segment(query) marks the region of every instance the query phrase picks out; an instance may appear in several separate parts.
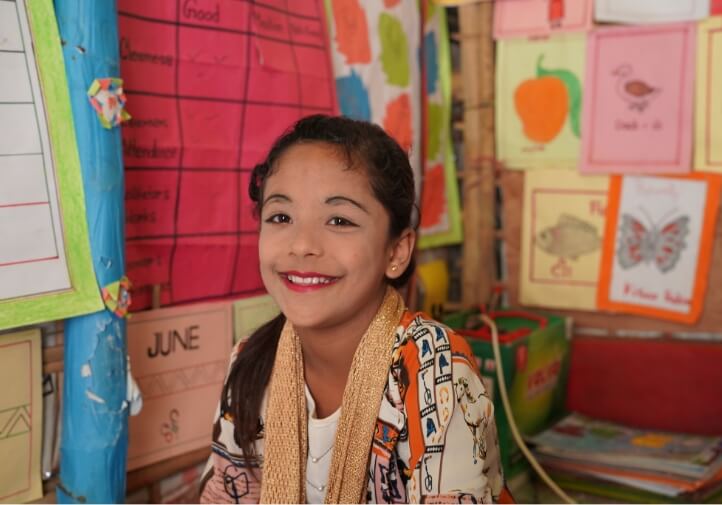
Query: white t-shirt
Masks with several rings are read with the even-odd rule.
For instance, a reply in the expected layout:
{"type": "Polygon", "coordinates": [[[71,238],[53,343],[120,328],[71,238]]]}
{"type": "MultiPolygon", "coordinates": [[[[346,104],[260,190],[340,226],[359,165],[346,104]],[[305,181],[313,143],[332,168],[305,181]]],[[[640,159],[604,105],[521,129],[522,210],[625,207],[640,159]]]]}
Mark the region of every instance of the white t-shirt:
{"type": "Polygon", "coordinates": [[[306,468],[306,503],[323,503],[327,489],[328,477],[332,458],[334,442],[341,411],[340,407],[334,413],[323,419],[317,419],[315,401],[306,385],[305,390],[308,414],[308,456],[306,468]]]}

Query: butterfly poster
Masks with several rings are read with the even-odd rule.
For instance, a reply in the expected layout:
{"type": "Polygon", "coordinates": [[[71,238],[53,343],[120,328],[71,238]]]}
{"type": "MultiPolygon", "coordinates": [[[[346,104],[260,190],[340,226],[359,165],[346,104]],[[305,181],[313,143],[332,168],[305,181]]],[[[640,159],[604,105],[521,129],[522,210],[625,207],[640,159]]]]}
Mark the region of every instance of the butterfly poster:
{"type": "Polygon", "coordinates": [[[627,23],[635,24],[658,23],[699,20],[709,15],[710,0],[595,0],[595,20],[602,22],[627,23]]]}
{"type": "Polygon", "coordinates": [[[592,310],[596,309],[596,295],[603,238],[609,176],[583,176],[564,170],[534,170],[525,173],[520,276],[520,304],[527,305],[571,309],[592,310]]]}
{"type": "Polygon", "coordinates": [[[497,0],[494,7],[494,37],[498,39],[503,38],[533,36],[546,36],[556,32],[586,31],[591,28],[593,7],[591,0],[497,0]]]}
{"type": "Polygon", "coordinates": [[[700,23],[698,29],[697,73],[696,80],[695,149],[695,170],[722,172],[722,16],[710,18],[700,23]]]}
{"type": "Polygon", "coordinates": [[[500,40],[497,44],[496,108],[497,142],[497,156],[508,168],[517,169],[552,168],[565,168],[576,169],[580,153],[582,88],[581,80],[584,74],[586,43],[585,34],[560,34],[541,40],[513,39],[500,40]]]}
{"type": "Polygon", "coordinates": [[[685,177],[615,176],[610,183],[609,204],[598,292],[598,306],[603,309],[652,316],[692,324],[699,318],[702,309],[711,257],[722,177],[716,175],[696,173],[685,177]]]}
{"type": "Polygon", "coordinates": [[[424,83],[426,114],[425,129],[426,141],[424,153],[424,181],[421,197],[421,214],[418,245],[420,249],[460,243],[463,234],[459,201],[459,193],[455,160],[451,135],[451,60],[445,9],[437,6],[430,0],[426,0],[424,22],[423,50],[425,73],[424,83]]]}
{"type": "Polygon", "coordinates": [[[367,2],[361,0],[325,1],[331,45],[332,61],[339,107],[343,115],[379,124],[409,153],[416,183],[416,194],[420,195],[420,184],[422,173],[422,155],[421,64],[419,56],[421,43],[421,14],[417,0],[391,0],[367,2]]]}
{"type": "Polygon", "coordinates": [[[693,102],[696,36],[696,25],[689,23],[648,27],[626,27],[600,28],[589,34],[583,115],[583,129],[581,171],[589,173],[684,173],[690,170],[692,160],[693,102]]]}

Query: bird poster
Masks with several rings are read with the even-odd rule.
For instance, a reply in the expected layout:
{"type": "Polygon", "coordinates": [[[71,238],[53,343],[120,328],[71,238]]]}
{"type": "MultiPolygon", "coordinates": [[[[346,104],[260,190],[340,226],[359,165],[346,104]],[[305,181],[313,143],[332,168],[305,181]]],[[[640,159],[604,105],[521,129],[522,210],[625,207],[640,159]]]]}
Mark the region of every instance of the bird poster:
{"type": "Polygon", "coordinates": [[[695,324],[701,313],[712,253],[722,177],[715,174],[694,173],[686,176],[646,176],[642,175],[614,176],[610,184],[609,203],[598,290],[598,306],[602,309],[651,316],[689,324],[695,324]]]}
{"type": "Polygon", "coordinates": [[[389,0],[368,2],[360,0],[325,1],[330,39],[332,64],[340,110],[343,115],[380,124],[409,154],[415,177],[417,198],[420,193],[423,164],[421,148],[422,144],[421,75],[420,53],[421,41],[421,14],[418,0],[389,0]]]}
{"type": "Polygon", "coordinates": [[[596,306],[596,295],[605,219],[609,178],[605,176],[584,176],[565,170],[536,170],[526,172],[524,176],[524,189],[520,277],[520,304],[567,309],[594,310],[596,306]]]}
{"type": "Polygon", "coordinates": [[[698,29],[697,73],[696,80],[695,151],[695,170],[722,173],[722,17],[712,17],[700,23],[698,29]]]}
{"type": "Polygon", "coordinates": [[[494,37],[498,39],[516,37],[546,36],[560,32],[580,32],[588,31],[592,25],[592,17],[593,9],[592,0],[509,0],[505,1],[496,1],[494,8],[494,37]]]}
{"type": "Polygon", "coordinates": [[[425,133],[426,145],[424,152],[424,179],[421,196],[421,212],[418,247],[422,249],[460,243],[463,235],[457,175],[451,132],[451,59],[445,9],[435,5],[432,0],[425,0],[423,30],[424,80],[424,102],[426,109],[425,133]]]}
{"type": "Polygon", "coordinates": [[[595,20],[601,22],[640,24],[662,23],[682,21],[692,21],[702,19],[709,15],[710,0],[595,0],[595,20]]]}
{"type": "Polygon", "coordinates": [[[521,38],[501,40],[497,42],[497,63],[496,92],[497,156],[509,169],[561,168],[576,169],[580,153],[582,89],[586,49],[586,36],[582,34],[559,34],[543,39],[530,40],[521,38]]]}
{"type": "Polygon", "coordinates": [[[689,172],[692,161],[693,106],[695,63],[696,25],[692,23],[678,23],[664,26],[601,28],[592,32],[589,36],[582,125],[583,129],[581,171],[588,173],[618,173],[622,174],[677,173],[689,172]]]}

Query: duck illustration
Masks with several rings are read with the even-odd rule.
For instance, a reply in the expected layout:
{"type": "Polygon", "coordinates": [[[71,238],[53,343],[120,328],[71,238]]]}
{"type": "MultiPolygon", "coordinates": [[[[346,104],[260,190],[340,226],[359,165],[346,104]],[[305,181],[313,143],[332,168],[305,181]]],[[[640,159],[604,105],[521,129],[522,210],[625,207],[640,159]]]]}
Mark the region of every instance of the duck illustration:
{"type": "Polygon", "coordinates": [[[611,75],[617,76],[616,90],[618,95],[629,104],[630,109],[643,112],[652,100],[661,92],[660,88],[651,86],[644,81],[634,77],[632,66],[628,64],[622,64],[615,68],[611,75]]]}

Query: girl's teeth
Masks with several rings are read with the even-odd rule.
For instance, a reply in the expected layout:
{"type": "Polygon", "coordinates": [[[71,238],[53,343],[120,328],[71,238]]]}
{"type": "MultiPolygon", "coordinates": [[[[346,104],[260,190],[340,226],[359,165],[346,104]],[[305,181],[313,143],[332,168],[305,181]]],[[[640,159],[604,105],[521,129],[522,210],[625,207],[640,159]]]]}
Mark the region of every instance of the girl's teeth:
{"type": "Polygon", "coordinates": [[[329,278],[311,277],[300,277],[291,275],[287,275],[288,279],[295,284],[309,285],[320,284],[326,284],[330,282],[329,278]]]}

